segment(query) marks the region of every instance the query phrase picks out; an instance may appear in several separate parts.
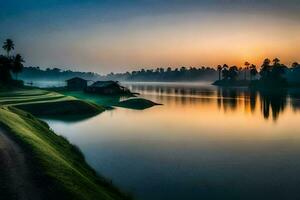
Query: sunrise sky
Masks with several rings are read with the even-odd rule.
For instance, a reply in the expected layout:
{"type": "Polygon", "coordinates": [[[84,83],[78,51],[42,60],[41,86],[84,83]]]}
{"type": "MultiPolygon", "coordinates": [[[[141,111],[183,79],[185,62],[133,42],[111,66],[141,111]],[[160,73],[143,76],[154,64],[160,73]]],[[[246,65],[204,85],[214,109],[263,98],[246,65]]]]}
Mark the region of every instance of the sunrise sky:
{"type": "Polygon", "coordinates": [[[98,72],[103,74],[111,72],[124,72],[142,68],[190,66],[214,66],[225,63],[232,65],[241,65],[246,61],[259,65],[265,57],[280,57],[283,63],[290,65],[294,61],[300,61],[300,0],[267,0],[263,2],[256,0],[167,0],[163,1],[155,0],[64,0],[18,0],[0,0],[1,5],[0,20],[0,41],[11,37],[15,42],[17,51],[25,56],[26,66],[57,67],[67,69],[98,72]]]}

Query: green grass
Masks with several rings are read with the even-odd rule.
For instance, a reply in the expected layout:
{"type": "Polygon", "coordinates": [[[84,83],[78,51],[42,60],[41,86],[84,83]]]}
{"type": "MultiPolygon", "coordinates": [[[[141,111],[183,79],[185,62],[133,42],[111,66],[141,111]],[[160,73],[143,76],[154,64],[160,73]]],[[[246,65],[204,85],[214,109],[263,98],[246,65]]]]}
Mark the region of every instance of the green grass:
{"type": "Polygon", "coordinates": [[[51,92],[43,90],[37,89],[24,89],[22,90],[20,89],[18,90],[2,92],[0,94],[0,104],[6,106],[13,106],[18,108],[29,112],[32,114],[40,116],[45,116],[54,115],[58,116],[67,115],[92,115],[97,114],[106,110],[102,107],[93,103],[88,102],[77,99],[74,97],[67,96],[55,92],[51,92]]]}
{"type": "Polygon", "coordinates": [[[115,96],[101,95],[86,93],[82,91],[69,91],[65,90],[63,91],[59,91],[59,93],[69,96],[71,96],[80,99],[92,102],[102,106],[109,107],[114,105],[118,103],[122,98],[121,96],[115,96]]]}
{"type": "Polygon", "coordinates": [[[131,109],[141,110],[149,108],[156,105],[161,105],[146,99],[140,98],[132,98],[132,96],[123,97],[121,96],[109,96],[93,94],[85,93],[81,91],[68,91],[64,90],[66,91],[60,91],[62,94],[75,97],[79,99],[86,100],[97,104],[98,105],[102,105],[106,107],[110,107],[113,106],[126,108],[131,109]]]}
{"type": "Polygon", "coordinates": [[[30,114],[13,107],[4,106],[0,108],[0,122],[1,126],[6,128],[12,135],[29,154],[32,161],[32,167],[40,184],[44,185],[45,191],[46,199],[90,199],[88,200],[99,199],[111,200],[116,199],[126,199],[121,193],[108,182],[96,174],[86,163],[83,156],[77,148],[69,143],[67,140],[51,131],[46,123],[39,120],[30,114]]]}

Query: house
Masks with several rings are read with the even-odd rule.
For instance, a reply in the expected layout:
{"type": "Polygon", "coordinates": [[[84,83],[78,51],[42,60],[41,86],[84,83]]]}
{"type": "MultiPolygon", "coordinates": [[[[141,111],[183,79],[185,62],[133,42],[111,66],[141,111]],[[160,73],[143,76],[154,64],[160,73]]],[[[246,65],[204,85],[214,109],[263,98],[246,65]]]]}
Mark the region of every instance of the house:
{"type": "Polygon", "coordinates": [[[85,91],[88,93],[92,93],[106,95],[117,95],[126,94],[130,94],[130,90],[125,87],[121,86],[118,82],[114,81],[98,81],[92,84],[92,85],[87,87],[85,91]]]}
{"type": "Polygon", "coordinates": [[[87,80],[77,77],[73,77],[75,78],[72,78],[68,80],[66,80],[67,84],[67,88],[70,90],[83,90],[87,88],[87,80]]]}

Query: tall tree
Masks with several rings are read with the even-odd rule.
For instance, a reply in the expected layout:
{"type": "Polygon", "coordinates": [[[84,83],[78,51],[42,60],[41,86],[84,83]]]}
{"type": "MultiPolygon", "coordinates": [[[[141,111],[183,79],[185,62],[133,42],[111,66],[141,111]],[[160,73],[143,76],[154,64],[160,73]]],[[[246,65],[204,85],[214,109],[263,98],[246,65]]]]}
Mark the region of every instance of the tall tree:
{"type": "Polygon", "coordinates": [[[0,55],[0,83],[4,83],[5,84],[11,81],[12,77],[11,79],[11,74],[10,72],[12,64],[11,59],[6,56],[0,55]]]}
{"type": "Polygon", "coordinates": [[[273,59],[273,64],[276,65],[278,65],[280,63],[280,59],[276,58],[273,59]]]}
{"type": "Polygon", "coordinates": [[[231,81],[232,80],[236,80],[238,75],[238,70],[237,66],[233,66],[229,68],[228,75],[231,81]]]}
{"type": "Polygon", "coordinates": [[[271,63],[270,59],[266,58],[263,62],[262,66],[261,67],[260,74],[262,78],[263,79],[267,78],[269,75],[271,71],[271,68],[270,63],[271,63]]]}
{"type": "Polygon", "coordinates": [[[251,64],[250,69],[250,80],[254,79],[252,78],[255,77],[258,73],[258,72],[255,65],[253,64],[251,64]]]}
{"type": "Polygon", "coordinates": [[[14,48],[14,44],[12,40],[10,39],[6,39],[6,40],[3,45],[3,49],[7,52],[7,57],[9,57],[10,50],[11,52],[14,48]]]}
{"type": "Polygon", "coordinates": [[[273,61],[272,73],[271,72],[272,77],[271,78],[277,81],[281,81],[283,78],[283,74],[285,73],[285,69],[288,67],[284,66],[286,65],[280,64],[280,59],[276,58],[274,58],[273,61]]]}
{"type": "Polygon", "coordinates": [[[224,64],[222,68],[222,75],[223,79],[227,80],[229,77],[229,73],[228,68],[229,68],[227,64],[224,64]]]}
{"type": "Polygon", "coordinates": [[[244,64],[245,65],[244,74],[244,80],[248,79],[247,78],[247,72],[249,69],[250,63],[246,61],[244,64]]]}
{"type": "Polygon", "coordinates": [[[220,65],[218,65],[217,68],[219,79],[220,80],[221,80],[221,76],[222,66],[220,65]]]}
{"type": "Polygon", "coordinates": [[[22,72],[24,66],[23,65],[24,61],[25,62],[21,55],[19,54],[17,54],[14,58],[13,60],[12,71],[16,76],[16,81],[18,78],[18,73],[22,72]]]}
{"type": "Polygon", "coordinates": [[[299,66],[299,63],[297,62],[295,62],[292,64],[292,68],[295,68],[299,66]]]}

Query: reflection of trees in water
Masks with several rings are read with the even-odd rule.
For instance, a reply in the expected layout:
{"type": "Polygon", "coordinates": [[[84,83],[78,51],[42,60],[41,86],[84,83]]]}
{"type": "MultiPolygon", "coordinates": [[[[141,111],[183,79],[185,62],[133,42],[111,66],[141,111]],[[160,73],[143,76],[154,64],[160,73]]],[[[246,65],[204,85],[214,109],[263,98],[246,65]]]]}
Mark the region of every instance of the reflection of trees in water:
{"type": "Polygon", "coordinates": [[[245,91],[243,89],[231,88],[218,88],[217,91],[217,104],[219,109],[223,108],[224,112],[231,111],[235,111],[237,108],[240,102],[243,101],[245,95],[245,91]]]}
{"type": "Polygon", "coordinates": [[[148,95],[155,94],[152,96],[156,99],[151,99],[158,102],[163,102],[169,104],[169,105],[173,104],[180,105],[189,105],[203,103],[210,103],[213,101],[213,97],[215,97],[215,90],[212,86],[207,86],[199,87],[198,85],[194,85],[164,84],[152,84],[154,85],[146,84],[145,85],[139,84],[135,84],[128,86],[132,91],[137,92],[141,94],[146,94],[148,95]]]}
{"type": "Polygon", "coordinates": [[[274,121],[278,120],[279,114],[283,112],[287,105],[287,91],[285,90],[280,90],[278,91],[267,91],[269,92],[262,91],[259,93],[261,104],[261,110],[263,114],[264,118],[268,119],[270,115],[271,111],[272,112],[272,116],[274,121]]]}
{"type": "MultiPolygon", "coordinates": [[[[276,121],[281,113],[283,112],[287,105],[288,94],[286,90],[272,91],[265,92],[265,91],[248,90],[244,90],[235,88],[218,88],[217,93],[218,96],[217,103],[219,109],[223,108],[224,112],[236,110],[239,104],[239,100],[244,102],[245,111],[250,110],[253,114],[259,101],[261,106],[260,109],[262,114],[264,118],[268,119],[272,113],[273,121],[276,121]],[[259,96],[259,99],[256,97],[259,96]]],[[[296,105],[296,103],[291,104],[294,108],[296,105]]],[[[300,105],[300,103],[297,104],[300,105]]]]}
{"type": "Polygon", "coordinates": [[[253,90],[247,90],[247,91],[243,93],[244,104],[244,108],[245,110],[249,110],[252,113],[254,113],[255,109],[256,109],[257,101],[258,92],[253,90]]]}
{"type": "Polygon", "coordinates": [[[298,89],[290,89],[289,92],[290,101],[291,107],[292,107],[294,111],[296,111],[300,110],[300,90],[298,89]]]}
{"type": "Polygon", "coordinates": [[[257,92],[258,91],[250,91],[249,94],[250,107],[252,114],[255,110],[256,106],[257,92]]]}
{"type": "Polygon", "coordinates": [[[146,93],[155,93],[155,97],[158,102],[165,102],[169,104],[183,105],[187,105],[203,103],[211,103],[216,102],[218,109],[222,109],[226,112],[231,111],[236,111],[238,107],[243,105],[246,112],[254,113],[257,107],[259,109],[265,119],[272,118],[275,122],[289,104],[293,110],[300,110],[300,90],[296,89],[292,90],[291,89],[287,90],[265,91],[249,90],[246,88],[224,88],[202,87],[196,86],[194,87],[189,85],[185,86],[179,85],[148,85],[131,85],[129,88],[135,92],[146,93]]]}
{"type": "Polygon", "coordinates": [[[227,89],[220,89],[222,90],[218,93],[221,94],[222,99],[222,103],[225,113],[228,110],[235,110],[237,108],[238,98],[237,100],[238,94],[237,90],[233,89],[229,89],[225,88],[227,89]]]}
{"type": "Polygon", "coordinates": [[[211,87],[198,87],[196,84],[195,86],[191,85],[185,85],[187,86],[181,85],[154,85],[147,84],[145,85],[134,84],[129,86],[130,89],[135,92],[145,93],[149,93],[154,92],[160,94],[179,95],[197,95],[199,94],[209,96],[213,96],[214,94],[214,89],[211,87]]]}

